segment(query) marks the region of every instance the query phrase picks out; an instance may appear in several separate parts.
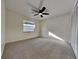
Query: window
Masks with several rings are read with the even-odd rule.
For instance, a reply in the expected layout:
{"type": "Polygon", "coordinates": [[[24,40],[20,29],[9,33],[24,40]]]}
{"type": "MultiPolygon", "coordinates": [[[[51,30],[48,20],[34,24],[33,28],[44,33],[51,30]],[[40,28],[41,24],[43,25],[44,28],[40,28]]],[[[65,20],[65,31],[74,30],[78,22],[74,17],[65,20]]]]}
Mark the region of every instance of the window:
{"type": "Polygon", "coordinates": [[[35,23],[31,21],[24,20],[23,23],[23,32],[34,32],[35,28],[35,23]]]}

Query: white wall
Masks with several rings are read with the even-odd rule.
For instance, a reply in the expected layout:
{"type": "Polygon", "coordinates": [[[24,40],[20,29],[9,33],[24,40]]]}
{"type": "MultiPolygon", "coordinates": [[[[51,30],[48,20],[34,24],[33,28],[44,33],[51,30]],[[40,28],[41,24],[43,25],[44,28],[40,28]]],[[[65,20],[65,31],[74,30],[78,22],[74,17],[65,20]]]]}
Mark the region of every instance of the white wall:
{"type": "Polygon", "coordinates": [[[78,11],[78,7],[77,6],[73,9],[75,10],[72,12],[72,26],[71,30],[72,28],[71,33],[71,45],[73,49],[77,59],[78,55],[78,52],[77,54],[78,50],[78,14],[77,16],[78,11]]]}
{"type": "Polygon", "coordinates": [[[71,45],[76,56],[77,58],[78,53],[77,55],[78,43],[77,31],[77,27],[78,23],[77,25],[78,19],[78,14],[77,16],[78,11],[77,13],[77,6],[71,14],[71,12],[66,14],[54,17],[48,19],[43,21],[42,23],[41,21],[42,29],[42,36],[45,37],[49,37],[48,33],[49,31],[61,38],[66,41],[70,43],[71,43],[71,45]]]}
{"type": "Polygon", "coordinates": [[[47,34],[48,35],[46,31],[48,31],[49,31],[53,33],[59,37],[65,40],[66,41],[70,42],[70,34],[71,28],[70,30],[71,26],[71,14],[70,13],[66,13],[66,14],[54,17],[48,19],[42,22],[43,23],[42,26],[43,29],[41,30],[46,32],[44,32],[43,31],[42,36],[46,36],[47,38],[47,34]],[[46,27],[47,29],[48,30],[45,29],[46,27]],[[45,28],[44,29],[44,27],[45,27],[45,28]]]}
{"type": "Polygon", "coordinates": [[[1,56],[3,53],[4,48],[5,44],[6,34],[6,15],[5,4],[5,0],[1,0],[1,56]]]}
{"type": "Polygon", "coordinates": [[[36,27],[35,32],[29,33],[23,33],[22,30],[22,26],[23,20],[26,20],[24,19],[28,20],[27,17],[25,17],[13,11],[7,9],[7,38],[6,42],[13,42],[17,41],[31,38],[39,36],[39,33],[40,29],[39,31],[40,27],[40,23],[38,21],[34,21],[36,25],[36,27]]]}

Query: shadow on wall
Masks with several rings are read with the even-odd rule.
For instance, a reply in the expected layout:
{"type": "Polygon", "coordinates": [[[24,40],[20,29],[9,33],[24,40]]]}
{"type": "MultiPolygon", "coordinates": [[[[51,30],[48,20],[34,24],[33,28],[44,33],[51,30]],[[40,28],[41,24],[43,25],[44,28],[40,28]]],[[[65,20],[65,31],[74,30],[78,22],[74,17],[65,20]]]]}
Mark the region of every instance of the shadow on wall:
{"type": "Polygon", "coordinates": [[[53,33],[49,31],[48,34],[49,37],[53,37],[59,40],[63,41],[65,40],[59,37],[53,33]]]}

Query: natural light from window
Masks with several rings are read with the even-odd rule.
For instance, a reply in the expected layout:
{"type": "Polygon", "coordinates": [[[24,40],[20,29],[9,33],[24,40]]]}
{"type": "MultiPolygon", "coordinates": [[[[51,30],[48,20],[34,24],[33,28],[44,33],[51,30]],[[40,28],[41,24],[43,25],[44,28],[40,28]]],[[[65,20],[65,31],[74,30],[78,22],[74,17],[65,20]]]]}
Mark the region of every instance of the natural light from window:
{"type": "Polygon", "coordinates": [[[51,32],[48,32],[49,36],[52,37],[53,37],[59,40],[64,41],[64,40],[51,32]]]}
{"type": "Polygon", "coordinates": [[[31,21],[24,20],[23,23],[23,32],[34,32],[35,30],[35,23],[31,21]]]}

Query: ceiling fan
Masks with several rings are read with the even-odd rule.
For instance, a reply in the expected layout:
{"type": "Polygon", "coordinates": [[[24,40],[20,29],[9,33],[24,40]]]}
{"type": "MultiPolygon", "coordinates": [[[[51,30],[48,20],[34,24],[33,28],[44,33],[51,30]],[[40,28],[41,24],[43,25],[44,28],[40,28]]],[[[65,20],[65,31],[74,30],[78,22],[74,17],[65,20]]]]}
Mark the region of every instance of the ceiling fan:
{"type": "Polygon", "coordinates": [[[27,3],[28,5],[32,7],[32,11],[35,12],[34,16],[35,16],[39,15],[42,19],[43,15],[49,15],[49,13],[44,12],[47,10],[46,7],[42,7],[43,3],[44,0],[41,0],[40,3],[40,4],[38,8],[33,5],[29,3],[27,3]]]}

